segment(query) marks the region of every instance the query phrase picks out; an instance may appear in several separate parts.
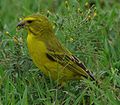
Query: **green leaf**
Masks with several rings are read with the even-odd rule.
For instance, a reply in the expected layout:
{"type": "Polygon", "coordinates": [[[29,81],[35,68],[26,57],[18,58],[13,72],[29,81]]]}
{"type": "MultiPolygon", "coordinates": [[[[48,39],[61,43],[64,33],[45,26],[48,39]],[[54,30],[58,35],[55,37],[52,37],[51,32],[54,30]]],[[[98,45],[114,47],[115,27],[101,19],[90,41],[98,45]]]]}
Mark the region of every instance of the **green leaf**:
{"type": "Polygon", "coordinates": [[[28,105],[27,94],[27,87],[26,85],[25,89],[21,103],[21,105],[28,105]]]}

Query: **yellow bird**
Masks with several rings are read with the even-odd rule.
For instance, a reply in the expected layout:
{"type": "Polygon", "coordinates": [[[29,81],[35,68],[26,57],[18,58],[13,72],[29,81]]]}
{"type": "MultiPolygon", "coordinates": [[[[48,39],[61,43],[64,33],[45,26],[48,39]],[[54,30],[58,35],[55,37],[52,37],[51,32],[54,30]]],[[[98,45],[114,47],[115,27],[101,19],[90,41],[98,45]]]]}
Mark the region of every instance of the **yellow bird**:
{"type": "Polygon", "coordinates": [[[18,23],[17,28],[18,29],[24,28],[27,29],[28,34],[27,39],[27,43],[30,55],[32,59],[35,64],[45,75],[49,76],[54,80],[59,80],[60,83],[65,82],[71,80],[78,80],[84,78],[82,77],[93,79],[91,80],[95,80],[92,74],[86,68],[82,62],[69,51],[65,48],[63,46],[58,40],[55,35],[52,25],[45,16],[39,14],[35,14],[35,15],[28,16],[26,17],[18,23]]]}

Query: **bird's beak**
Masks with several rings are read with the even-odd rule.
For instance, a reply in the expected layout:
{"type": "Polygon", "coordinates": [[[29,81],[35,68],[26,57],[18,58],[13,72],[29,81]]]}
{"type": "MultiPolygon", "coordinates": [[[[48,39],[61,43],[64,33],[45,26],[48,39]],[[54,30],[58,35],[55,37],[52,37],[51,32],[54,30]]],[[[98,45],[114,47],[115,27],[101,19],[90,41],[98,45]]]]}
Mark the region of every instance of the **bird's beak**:
{"type": "Polygon", "coordinates": [[[16,26],[17,30],[19,30],[25,27],[26,23],[24,20],[22,20],[17,24],[17,28],[16,26]]]}

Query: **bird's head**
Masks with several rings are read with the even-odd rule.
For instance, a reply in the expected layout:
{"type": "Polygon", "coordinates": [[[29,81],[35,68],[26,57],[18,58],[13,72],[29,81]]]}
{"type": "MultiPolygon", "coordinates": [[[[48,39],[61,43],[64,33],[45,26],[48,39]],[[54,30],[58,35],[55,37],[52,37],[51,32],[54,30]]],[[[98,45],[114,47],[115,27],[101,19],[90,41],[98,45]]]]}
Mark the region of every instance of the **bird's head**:
{"type": "Polygon", "coordinates": [[[39,35],[45,32],[48,33],[53,31],[52,25],[51,24],[46,17],[42,15],[37,14],[35,15],[28,16],[23,19],[18,23],[17,28],[19,30],[22,28],[26,28],[27,30],[35,35],[39,35]]]}

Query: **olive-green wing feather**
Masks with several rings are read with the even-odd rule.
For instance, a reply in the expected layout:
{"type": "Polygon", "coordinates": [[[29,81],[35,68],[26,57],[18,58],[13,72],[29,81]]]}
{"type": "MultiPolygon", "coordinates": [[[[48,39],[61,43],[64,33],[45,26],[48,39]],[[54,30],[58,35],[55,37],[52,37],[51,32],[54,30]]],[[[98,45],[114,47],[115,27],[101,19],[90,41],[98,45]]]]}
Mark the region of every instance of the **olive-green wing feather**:
{"type": "MultiPolygon", "coordinates": [[[[89,77],[94,80],[95,80],[91,73],[89,72],[81,61],[70,53],[67,49],[63,47],[57,39],[55,35],[53,34],[50,35],[52,36],[47,36],[46,39],[48,40],[44,40],[45,43],[47,47],[48,53],[47,51],[46,55],[48,58],[49,59],[55,62],[57,62],[63,66],[64,67],[69,69],[67,70],[69,70],[77,74],[78,75],[88,78],[86,77],[89,77]]],[[[40,38],[43,39],[45,39],[45,35],[44,38],[40,38]]]]}
{"type": "Polygon", "coordinates": [[[55,62],[57,62],[69,70],[81,76],[88,78],[89,77],[94,80],[95,80],[93,76],[86,68],[82,62],[80,62],[80,60],[74,56],[72,55],[68,55],[61,53],[51,52],[51,51],[45,54],[47,55],[45,56],[49,57],[47,58],[55,62]]]}

